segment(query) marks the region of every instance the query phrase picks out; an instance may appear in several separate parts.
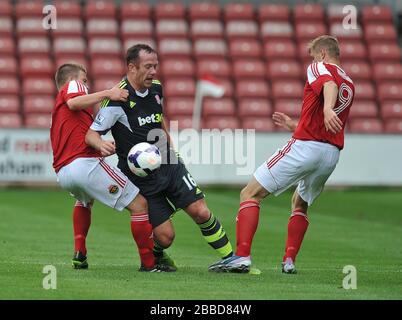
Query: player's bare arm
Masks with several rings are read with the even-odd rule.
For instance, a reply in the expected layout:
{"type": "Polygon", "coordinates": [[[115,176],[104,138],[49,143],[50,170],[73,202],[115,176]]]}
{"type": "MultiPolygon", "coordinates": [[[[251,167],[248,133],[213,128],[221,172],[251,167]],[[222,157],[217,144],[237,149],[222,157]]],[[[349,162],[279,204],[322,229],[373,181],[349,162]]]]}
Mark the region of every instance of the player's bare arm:
{"type": "Polygon", "coordinates": [[[115,145],[114,141],[108,140],[104,140],[102,139],[100,134],[97,132],[91,129],[90,128],[87,132],[85,139],[86,144],[101,152],[102,156],[106,157],[107,156],[113,155],[115,152],[115,145]]]}
{"type": "Polygon", "coordinates": [[[127,89],[121,89],[114,86],[113,88],[86,95],[78,96],[68,100],[67,104],[70,110],[76,111],[80,110],[85,109],[96,104],[100,102],[104,99],[109,99],[115,101],[123,101],[123,102],[127,101],[128,93],[127,89]]]}
{"type": "Polygon", "coordinates": [[[335,105],[337,100],[338,92],[338,87],[334,81],[327,81],[324,85],[323,91],[324,95],[324,123],[326,130],[334,134],[339,133],[342,129],[342,122],[336,114],[334,110],[335,105]]]}
{"type": "Polygon", "coordinates": [[[273,113],[272,118],[276,126],[282,127],[292,132],[296,129],[298,122],[294,120],[284,113],[278,112],[274,112],[274,115],[273,113]]]}

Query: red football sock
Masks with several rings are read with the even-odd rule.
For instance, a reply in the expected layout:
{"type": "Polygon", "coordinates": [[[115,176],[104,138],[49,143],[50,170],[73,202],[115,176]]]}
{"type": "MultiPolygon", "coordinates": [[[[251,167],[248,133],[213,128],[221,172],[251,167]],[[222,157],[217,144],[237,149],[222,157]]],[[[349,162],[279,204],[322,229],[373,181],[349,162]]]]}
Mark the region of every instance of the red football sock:
{"type": "Polygon", "coordinates": [[[81,202],[77,201],[74,207],[73,213],[73,217],[74,239],[75,251],[79,251],[85,255],[87,254],[86,243],[86,239],[91,222],[91,206],[85,207],[81,202]]]}
{"type": "Polygon", "coordinates": [[[260,207],[257,201],[249,200],[251,201],[245,201],[240,203],[240,207],[237,215],[236,234],[237,242],[236,255],[241,256],[248,256],[250,255],[252,240],[258,226],[259,214],[260,207]]]}
{"type": "Polygon", "coordinates": [[[154,267],[155,261],[153,253],[153,248],[154,244],[152,236],[152,226],[149,221],[148,214],[144,213],[145,214],[131,214],[131,231],[134,239],[137,245],[140,258],[142,264],[147,268],[154,267]]]}
{"type": "Polygon", "coordinates": [[[304,236],[309,224],[306,213],[299,211],[294,211],[291,216],[288,223],[288,235],[286,243],[285,252],[285,256],[284,254],[283,261],[284,261],[289,257],[294,261],[296,260],[296,256],[301,246],[304,236]]]}

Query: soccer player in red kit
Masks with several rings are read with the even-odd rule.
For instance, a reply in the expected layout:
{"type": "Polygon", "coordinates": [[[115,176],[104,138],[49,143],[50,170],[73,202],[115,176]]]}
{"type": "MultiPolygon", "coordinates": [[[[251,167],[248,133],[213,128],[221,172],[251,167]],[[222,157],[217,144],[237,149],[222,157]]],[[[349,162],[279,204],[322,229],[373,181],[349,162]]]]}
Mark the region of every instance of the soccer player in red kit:
{"type": "Polygon", "coordinates": [[[285,146],[274,154],[256,170],[252,179],[240,194],[240,208],[236,219],[237,223],[236,228],[237,242],[236,255],[217,262],[209,267],[209,271],[224,272],[248,272],[251,264],[251,250],[252,240],[258,225],[260,206],[261,201],[270,194],[278,195],[296,183],[297,187],[292,198],[292,211],[288,224],[288,233],[282,265],[282,272],[291,274],[296,272],[295,264],[296,258],[309,223],[307,215],[308,208],[322,191],[325,183],[335,168],[344,145],[344,128],[353,100],[355,88],[351,79],[340,66],[339,47],[337,39],[331,36],[324,35],[313,40],[309,46],[309,51],[314,60],[307,70],[307,80],[305,85],[301,115],[298,124],[285,115],[278,113],[274,114],[274,122],[294,131],[293,136],[285,146]]]}
{"type": "Polygon", "coordinates": [[[53,152],[53,165],[60,185],[71,193],[77,200],[74,209],[73,216],[75,251],[72,262],[75,269],[88,269],[85,240],[90,226],[91,218],[91,207],[95,199],[119,211],[127,208],[131,215],[131,231],[138,248],[141,262],[140,271],[162,272],[155,264],[153,252],[152,228],[148,218],[148,208],[146,199],[139,194],[139,190],[119,169],[109,166],[102,157],[115,153],[114,142],[103,140],[98,151],[85,144],[85,135],[93,121],[93,116],[90,107],[106,98],[114,100],[127,101],[128,91],[115,87],[109,90],[88,94],[86,69],[82,65],[72,64],[64,64],[58,68],[55,77],[58,93],[55,106],[52,112],[52,123],[50,131],[50,135],[53,152]]]}

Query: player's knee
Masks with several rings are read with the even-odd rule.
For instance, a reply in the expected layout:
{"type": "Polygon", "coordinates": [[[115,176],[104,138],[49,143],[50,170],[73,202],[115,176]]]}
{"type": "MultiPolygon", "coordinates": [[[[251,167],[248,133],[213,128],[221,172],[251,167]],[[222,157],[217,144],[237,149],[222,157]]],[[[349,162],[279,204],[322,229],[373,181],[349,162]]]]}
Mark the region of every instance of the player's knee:
{"type": "Polygon", "coordinates": [[[148,213],[148,204],[146,199],[140,194],[138,194],[131,203],[127,207],[132,214],[141,213],[148,213]]]}
{"type": "Polygon", "coordinates": [[[188,207],[187,211],[194,221],[199,224],[207,221],[210,217],[211,213],[209,209],[203,200],[199,200],[188,207]]]}
{"type": "Polygon", "coordinates": [[[165,230],[163,233],[155,234],[154,232],[154,237],[158,244],[165,248],[166,248],[170,247],[174,240],[175,236],[175,234],[173,230],[166,232],[165,230]]]}

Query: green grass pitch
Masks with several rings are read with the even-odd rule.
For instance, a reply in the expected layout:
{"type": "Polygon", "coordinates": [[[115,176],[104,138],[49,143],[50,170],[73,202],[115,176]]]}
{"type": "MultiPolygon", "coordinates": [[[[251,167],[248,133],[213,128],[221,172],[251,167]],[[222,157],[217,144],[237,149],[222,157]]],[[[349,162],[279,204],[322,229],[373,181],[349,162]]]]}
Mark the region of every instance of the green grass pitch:
{"type": "MultiPolygon", "coordinates": [[[[72,218],[72,208],[74,201],[65,191],[55,190],[0,189],[0,299],[194,299],[199,300],[234,299],[402,299],[402,190],[376,189],[327,190],[309,210],[310,226],[298,258],[297,265],[299,273],[295,275],[284,275],[279,271],[287,229],[291,193],[286,193],[277,198],[271,197],[263,203],[258,231],[255,237],[252,252],[254,265],[262,271],[262,275],[234,274],[214,274],[207,271],[207,266],[220,258],[204,241],[197,226],[185,213],[179,211],[174,218],[176,238],[169,252],[180,268],[176,273],[143,274],[138,272],[139,260],[130,231],[128,213],[118,213],[98,203],[94,207],[92,215],[92,225],[87,239],[89,270],[73,270],[70,263],[73,251],[72,218]],[[57,270],[57,290],[43,290],[42,282],[46,274],[42,273],[44,265],[54,265],[57,270]],[[357,271],[357,289],[342,289],[343,269],[345,265],[354,265],[357,271]]],[[[237,212],[239,190],[229,189],[205,189],[206,197],[209,207],[220,219],[235,247],[235,216],[237,212]]]]}

